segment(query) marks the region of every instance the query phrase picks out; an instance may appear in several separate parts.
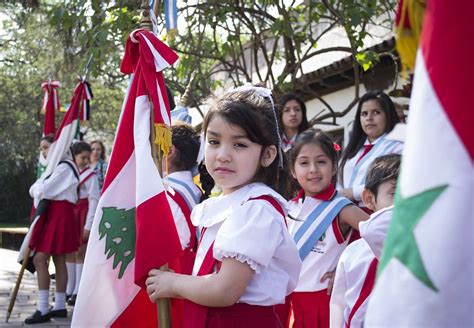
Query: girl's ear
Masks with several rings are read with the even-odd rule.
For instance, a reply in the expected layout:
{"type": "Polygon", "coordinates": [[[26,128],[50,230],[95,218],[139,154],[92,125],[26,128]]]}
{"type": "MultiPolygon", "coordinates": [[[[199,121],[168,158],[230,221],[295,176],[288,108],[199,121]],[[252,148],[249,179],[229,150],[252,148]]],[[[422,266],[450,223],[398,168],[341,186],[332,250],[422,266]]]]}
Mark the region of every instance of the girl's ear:
{"type": "Polygon", "coordinates": [[[271,165],[275,159],[278,153],[276,146],[272,145],[267,147],[266,147],[263,152],[261,159],[261,164],[263,167],[267,167],[271,165]]]}
{"type": "Polygon", "coordinates": [[[361,197],[363,202],[366,207],[373,211],[375,211],[375,207],[376,203],[375,196],[372,192],[365,188],[364,188],[361,195],[363,197],[361,197]]]}

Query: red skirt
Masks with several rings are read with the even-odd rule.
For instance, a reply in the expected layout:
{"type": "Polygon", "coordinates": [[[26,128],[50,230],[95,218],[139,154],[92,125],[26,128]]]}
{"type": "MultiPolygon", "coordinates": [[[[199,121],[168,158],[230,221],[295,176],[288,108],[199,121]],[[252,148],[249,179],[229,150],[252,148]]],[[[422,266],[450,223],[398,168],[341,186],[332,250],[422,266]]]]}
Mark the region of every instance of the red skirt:
{"type": "Polygon", "coordinates": [[[293,323],[292,328],[306,328],[310,327],[319,328],[325,328],[329,327],[329,323],[330,311],[329,307],[330,301],[330,295],[327,295],[327,289],[314,292],[295,292],[290,295],[291,308],[293,323]]]}
{"type": "Polygon", "coordinates": [[[73,204],[67,201],[55,201],[51,200],[45,212],[40,217],[36,223],[33,230],[29,245],[31,249],[36,251],[54,255],[59,255],[71,253],[77,251],[79,247],[79,227],[77,221],[74,216],[73,209],[73,204]]]}
{"type": "Polygon", "coordinates": [[[81,245],[85,244],[84,241],[83,237],[84,227],[87,217],[88,211],[88,198],[83,198],[85,199],[81,199],[74,205],[73,210],[76,221],[79,225],[80,234],[79,237],[79,244],[81,245]]]}

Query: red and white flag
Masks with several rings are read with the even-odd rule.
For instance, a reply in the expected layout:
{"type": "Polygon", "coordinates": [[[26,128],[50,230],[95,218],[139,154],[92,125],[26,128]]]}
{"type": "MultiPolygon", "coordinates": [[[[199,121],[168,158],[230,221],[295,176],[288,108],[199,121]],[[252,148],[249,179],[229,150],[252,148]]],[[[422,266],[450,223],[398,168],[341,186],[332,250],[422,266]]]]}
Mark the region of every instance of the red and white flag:
{"type": "Polygon", "coordinates": [[[43,136],[55,133],[56,130],[55,125],[55,112],[59,111],[60,105],[58,93],[58,89],[61,85],[60,81],[54,80],[50,80],[42,83],[41,86],[44,91],[43,102],[42,101],[41,113],[45,115],[43,130],[43,136]]]}
{"type": "Polygon", "coordinates": [[[150,138],[150,118],[153,111],[155,125],[164,130],[170,123],[169,108],[162,71],[177,60],[177,55],[150,32],[138,29],[129,36],[121,68],[124,73],[133,73],[131,83],[125,99],[106,177],[89,239],[83,274],[73,315],[72,326],[79,327],[134,327],[157,326],[156,304],[151,303],[143,285],[150,269],[159,267],[181,254],[181,246],[161,178],[152,158],[150,138]]]}
{"type": "Polygon", "coordinates": [[[472,129],[474,114],[470,98],[474,90],[472,56],[474,52],[472,15],[474,11],[474,1],[461,1],[432,0],[427,2],[422,34],[417,57],[406,139],[398,188],[393,214],[379,267],[378,277],[368,305],[364,327],[474,327],[474,219],[473,215],[474,185],[474,136],[472,129]]]}

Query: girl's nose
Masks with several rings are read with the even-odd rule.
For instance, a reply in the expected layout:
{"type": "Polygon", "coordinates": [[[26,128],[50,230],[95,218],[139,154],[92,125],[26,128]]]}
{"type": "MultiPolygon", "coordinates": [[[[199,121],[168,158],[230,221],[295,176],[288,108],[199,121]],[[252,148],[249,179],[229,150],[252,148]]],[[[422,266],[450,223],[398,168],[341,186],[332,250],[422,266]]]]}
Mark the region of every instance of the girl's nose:
{"type": "Polygon", "coordinates": [[[229,161],[231,156],[230,157],[230,152],[228,148],[229,147],[224,146],[220,146],[216,158],[218,161],[225,162],[229,161]]]}

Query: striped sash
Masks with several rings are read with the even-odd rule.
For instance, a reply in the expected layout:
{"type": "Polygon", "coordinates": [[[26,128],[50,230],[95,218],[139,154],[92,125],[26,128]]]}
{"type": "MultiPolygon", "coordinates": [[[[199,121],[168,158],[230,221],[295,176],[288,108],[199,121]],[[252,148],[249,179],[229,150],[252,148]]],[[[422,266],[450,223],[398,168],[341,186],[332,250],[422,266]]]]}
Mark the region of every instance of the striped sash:
{"type": "MultiPolygon", "coordinates": [[[[390,154],[395,148],[399,143],[398,141],[390,140],[386,140],[386,136],[383,136],[372,148],[364,157],[357,162],[352,173],[350,181],[347,187],[350,188],[354,186],[355,181],[358,177],[359,171],[363,170],[362,168],[366,166],[375,158],[380,156],[384,154],[390,154]]],[[[365,176],[361,182],[362,184],[365,180],[365,176]]]]}
{"type": "Polygon", "coordinates": [[[335,197],[328,201],[321,202],[307,217],[304,223],[296,232],[294,238],[299,250],[300,257],[302,261],[307,257],[311,250],[316,244],[323,234],[329,227],[334,219],[345,206],[352,204],[348,199],[336,193],[335,197]]]}

